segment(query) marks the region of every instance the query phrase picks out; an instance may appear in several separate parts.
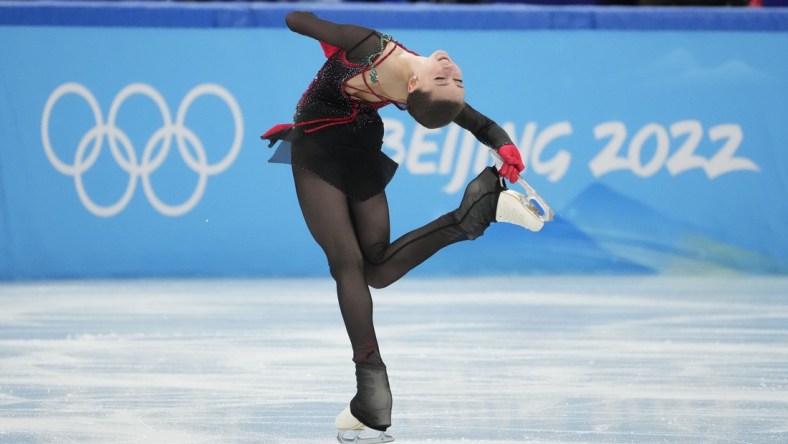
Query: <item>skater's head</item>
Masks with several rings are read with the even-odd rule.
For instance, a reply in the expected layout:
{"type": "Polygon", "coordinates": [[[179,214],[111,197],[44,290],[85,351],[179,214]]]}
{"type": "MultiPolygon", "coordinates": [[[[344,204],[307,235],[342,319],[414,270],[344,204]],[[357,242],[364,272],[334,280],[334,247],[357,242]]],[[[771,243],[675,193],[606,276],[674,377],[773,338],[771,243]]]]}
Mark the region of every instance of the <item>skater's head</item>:
{"type": "Polygon", "coordinates": [[[451,59],[445,51],[439,50],[422,60],[421,66],[408,81],[408,95],[406,104],[409,113],[420,124],[428,128],[437,128],[447,125],[452,122],[464,106],[464,90],[461,70],[451,59]]]}

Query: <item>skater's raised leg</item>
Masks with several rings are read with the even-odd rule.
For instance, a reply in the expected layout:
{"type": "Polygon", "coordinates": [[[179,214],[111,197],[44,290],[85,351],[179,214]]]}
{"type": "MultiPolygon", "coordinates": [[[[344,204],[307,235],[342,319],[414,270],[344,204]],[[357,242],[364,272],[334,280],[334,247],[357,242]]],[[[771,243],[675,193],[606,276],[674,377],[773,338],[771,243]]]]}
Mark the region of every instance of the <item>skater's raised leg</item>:
{"type": "Polygon", "coordinates": [[[482,235],[491,223],[499,221],[514,223],[527,227],[535,217],[526,207],[519,194],[506,188],[500,181],[496,169],[488,167],[469,183],[458,208],[409,233],[389,244],[389,226],[387,205],[384,194],[351,206],[362,251],[366,262],[365,271],[368,284],[375,288],[382,288],[393,283],[441,249],[456,242],[475,239],[482,235]]]}

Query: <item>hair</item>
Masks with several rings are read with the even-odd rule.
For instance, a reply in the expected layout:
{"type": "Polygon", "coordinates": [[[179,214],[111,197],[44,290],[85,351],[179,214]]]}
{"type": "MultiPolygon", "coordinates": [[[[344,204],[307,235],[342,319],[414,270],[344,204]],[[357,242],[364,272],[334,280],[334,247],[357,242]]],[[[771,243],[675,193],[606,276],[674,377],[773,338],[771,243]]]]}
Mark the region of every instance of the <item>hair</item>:
{"type": "Polygon", "coordinates": [[[440,99],[441,100],[432,100],[430,94],[419,90],[416,90],[408,94],[406,104],[408,113],[421,125],[430,129],[439,128],[450,124],[457,116],[461,111],[465,105],[463,101],[458,102],[440,99]]]}

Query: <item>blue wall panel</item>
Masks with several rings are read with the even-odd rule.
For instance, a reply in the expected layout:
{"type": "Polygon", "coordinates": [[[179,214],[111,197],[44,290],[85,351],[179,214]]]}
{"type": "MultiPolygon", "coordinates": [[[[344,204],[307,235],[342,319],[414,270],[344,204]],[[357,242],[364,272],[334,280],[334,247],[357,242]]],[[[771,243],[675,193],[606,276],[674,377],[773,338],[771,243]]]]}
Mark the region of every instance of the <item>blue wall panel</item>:
{"type": "MultiPolygon", "coordinates": [[[[421,54],[446,48],[464,69],[469,102],[510,130],[528,163],[528,179],[555,207],[558,219],[536,234],[498,223],[482,239],[449,247],[418,270],[417,274],[750,272],[779,274],[788,271],[788,127],[788,41],[784,10],[770,16],[747,10],[637,10],[585,8],[386,6],[314,5],[320,15],[381,28],[421,54]]],[[[271,153],[258,136],[270,126],[288,120],[299,97],[322,62],[318,44],[286,30],[280,21],[291,6],[251,4],[203,5],[22,2],[0,5],[0,270],[0,279],[142,276],[326,276],[326,262],[301,221],[287,166],[266,163],[271,153]]],[[[465,184],[490,160],[483,149],[455,126],[431,131],[413,125],[406,113],[387,107],[385,151],[402,165],[388,192],[392,209],[392,232],[396,236],[456,207],[465,184]]]]}

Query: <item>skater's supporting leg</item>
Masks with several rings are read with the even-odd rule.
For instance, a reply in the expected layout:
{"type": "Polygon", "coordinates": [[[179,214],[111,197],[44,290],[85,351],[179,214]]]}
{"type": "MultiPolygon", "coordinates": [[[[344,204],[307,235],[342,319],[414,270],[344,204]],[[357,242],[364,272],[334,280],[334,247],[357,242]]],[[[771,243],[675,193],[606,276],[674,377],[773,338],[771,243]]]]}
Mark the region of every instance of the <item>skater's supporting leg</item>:
{"type": "Polygon", "coordinates": [[[339,306],[354,352],[353,361],[358,364],[382,365],[383,361],[380,355],[373,323],[373,304],[364,273],[364,262],[351,218],[348,199],[342,192],[310,173],[297,167],[293,167],[296,191],[303,215],[311,233],[326,255],[331,274],[336,282],[339,306]]]}
{"type": "Polygon", "coordinates": [[[352,221],[347,197],[337,189],[309,173],[294,166],[294,176],[298,198],[308,228],[327,256],[331,274],[336,282],[340,308],[354,352],[353,360],[356,364],[357,394],[351,402],[351,412],[368,427],[383,431],[390,426],[392,400],[385,366],[380,355],[373,323],[373,309],[371,297],[364,273],[364,263],[352,221]]]}

